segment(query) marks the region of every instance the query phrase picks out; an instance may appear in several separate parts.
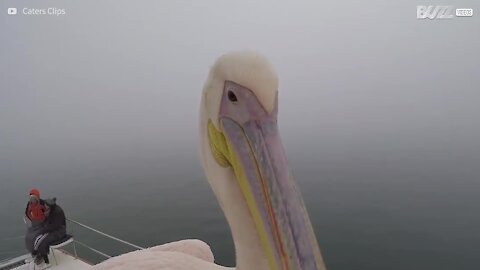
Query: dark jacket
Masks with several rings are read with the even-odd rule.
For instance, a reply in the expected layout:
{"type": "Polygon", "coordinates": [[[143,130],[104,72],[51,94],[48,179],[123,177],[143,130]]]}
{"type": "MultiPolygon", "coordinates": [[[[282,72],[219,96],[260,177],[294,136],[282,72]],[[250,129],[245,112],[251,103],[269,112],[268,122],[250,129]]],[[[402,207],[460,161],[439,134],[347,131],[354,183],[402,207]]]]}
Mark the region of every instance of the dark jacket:
{"type": "Polygon", "coordinates": [[[65,234],[66,232],[66,220],[64,212],[62,208],[58,205],[56,204],[55,199],[53,199],[45,200],[46,205],[51,208],[50,209],[50,213],[42,224],[42,233],[50,233],[57,232],[65,234]]]}

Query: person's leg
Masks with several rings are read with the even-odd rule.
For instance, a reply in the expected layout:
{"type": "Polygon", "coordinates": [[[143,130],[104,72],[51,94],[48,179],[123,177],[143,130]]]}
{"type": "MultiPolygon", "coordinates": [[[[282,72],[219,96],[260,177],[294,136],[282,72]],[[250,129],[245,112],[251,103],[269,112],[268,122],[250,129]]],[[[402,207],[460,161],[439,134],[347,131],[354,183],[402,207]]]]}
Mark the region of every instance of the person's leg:
{"type": "Polygon", "coordinates": [[[41,264],[41,263],[43,260],[42,256],[41,256],[37,254],[34,258],[34,263],[38,265],[41,264]]]}
{"type": "Polygon", "coordinates": [[[55,236],[50,233],[49,233],[42,235],[35,241],[34,248],[36,252],[36,258],[35,262],[38,264],[44,261],[45,257],[47,257],[47,262],[48,260],[48,256],[49,244],[53,241],[55,240],[55,236]]]}
{"type": "Polygon", "coordinates": [[[47,264],[49,264],[49,261],[48,254],[44,255],[43,256],[43,261],[47,264]]]}
{"type": "Polygon", "coordinates": [[[38,254],[37,256],[41,256],[39,257],[48,264],[49,262],[48,256],[49,252],[49,248],[52,243],[59,241],[64,236],[58,233],[54,232],[53,233],[49,233],[41,239],[37,243],[35,246],[38,254]]]}
{"type": "Polygon", "coordinates": [[[40,229],[39,228],[29,227],[27,231],[25,238],[25,245],[27,250],[28,250],[32,257],[30,259],[26,259],[26,262],[31,263],[29,262],[36,264],[40,264],[42,260],[42,256],[38,256],[38,252],[35,246],[39,241],[41,241],[44,236],[44,235],[40,233],[40,229]]]}
{"type": "Polygon", "coordinates": [[[38,230],[37,230],[33,227],[29,227],[25,235],[25,247],[32,255],[33,256],[35,255],[34,244],[35,240],[39,234],[40,234],[38,230]]]}

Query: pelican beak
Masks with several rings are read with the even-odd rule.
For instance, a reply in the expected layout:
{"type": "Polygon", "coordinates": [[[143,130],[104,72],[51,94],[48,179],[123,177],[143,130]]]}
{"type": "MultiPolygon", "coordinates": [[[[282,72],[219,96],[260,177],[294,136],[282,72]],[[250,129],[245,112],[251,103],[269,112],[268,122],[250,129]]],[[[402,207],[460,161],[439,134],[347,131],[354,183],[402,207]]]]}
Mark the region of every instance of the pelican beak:
{"type": "Polygon", "coordinates": [[[231,167],[246,201],[257,230],[263,248],[268,259],[271,270],[325,269],[323,259],[306,209],[301,195],[289,170],[285,153],[278,130],[277,121],[278,102],[276,96],[274,109],[270,112],[266,111],[250,90],[232,82],[226,82],[219,118],[220,131],[210,121],[208,131],[212,153],[219,164],[225,167],[231,167]],[[236,102],[227,99],[234,92],[236,102]]]}

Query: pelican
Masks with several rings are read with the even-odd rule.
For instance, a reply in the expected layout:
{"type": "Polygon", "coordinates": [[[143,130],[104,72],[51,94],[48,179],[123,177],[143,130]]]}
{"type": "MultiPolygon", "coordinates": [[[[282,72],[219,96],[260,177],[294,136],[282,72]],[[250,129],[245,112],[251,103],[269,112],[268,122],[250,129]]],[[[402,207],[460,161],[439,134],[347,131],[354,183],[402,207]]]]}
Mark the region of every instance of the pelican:
{"type": "MultiPolygon", "coordinates": [[[[258,53],[250,51],[240,51],[225,54],[218,59],[211,69],[203,89],[200,110],[199,128],[200,132],[200,157],[208,181],[223,211],[230,228],[234,240],[237,270],[322,270],[326,269],[310,220],[301,195],[290,173],[277,126],[278,98],[278,76],[267,59],[258,53]]],[[[112,258],[93,267],[96,270],[118,270],[129,269],[156,270],[160,269],[181,270],[210,270],[233,269],[215,264],[213,255],[208,245],[200,240],[184,240],[129,253],[112,258]]]]}

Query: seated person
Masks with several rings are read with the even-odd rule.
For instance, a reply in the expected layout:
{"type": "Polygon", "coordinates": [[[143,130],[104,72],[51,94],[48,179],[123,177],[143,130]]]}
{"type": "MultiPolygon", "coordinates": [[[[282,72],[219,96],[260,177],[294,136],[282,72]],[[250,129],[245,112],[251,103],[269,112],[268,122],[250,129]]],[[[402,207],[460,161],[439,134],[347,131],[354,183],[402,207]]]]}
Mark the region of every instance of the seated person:
{"type": "Polygon", "coordinates": [[[40,224],[44,221],[45,217],[45,201],[40,198],[40,194],[39,190],[34,188],[29,192],[30,196],[29,201],[25,209],[25,217],[29,220],[33,227],[40,224]]]}
{"type": "Polygon", "coordinates": [[[35,257],[34,261],[30,263],[32,269],[44,269],[48,267],[49,261],[48,257],[50,245],[59,241],[66,237],[66,220],[64,212],[60,206],[56,204],[56,198],[44,200],[45,204],[45,219],[41,225],[39,226],[38,233],[34,240],[33,245],[32,253],[35,257]]]}
{"type": "Polygon", "coordinates": [[[40,193],[38,189],[32,189],[29,194],[29,201],[25,209],[25,221],[29,227],[28,228],[25,237],[25,244],[26,248],[32,255],[34,258],[34,242],[37,236],[41,234],[41,225],[45,219],[45,209],[46,211],[45,201],[40,198],[40,193]]]}

